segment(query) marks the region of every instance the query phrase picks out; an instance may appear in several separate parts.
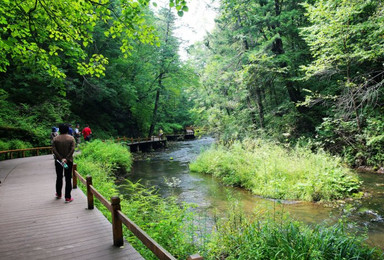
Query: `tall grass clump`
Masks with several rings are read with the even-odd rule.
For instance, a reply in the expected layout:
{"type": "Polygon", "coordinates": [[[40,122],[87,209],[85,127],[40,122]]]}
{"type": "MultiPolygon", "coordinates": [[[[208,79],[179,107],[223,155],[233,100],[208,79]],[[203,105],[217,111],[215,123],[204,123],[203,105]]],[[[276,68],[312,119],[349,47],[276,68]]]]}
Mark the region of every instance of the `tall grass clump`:
{"type": "Polygon", "coordinates": [[[106,141],[105,143],[98,139],[94,140],[94,141],[87,143],[81,145],[81,156],[93,161],[101,161],[107,163],[113,167],[116,171],[122,168],[123,169],[128,172],[132,165],[132,157],[128,147],[111,141],[106,141]]]}
{"type": "Polygon", "coordinates": [[[230,145],[218,145],[202,153],[195,161],[190,164],[191,171],[209,174],[218,177],[224,184],[229,185],[243,187],[251,191],[255,194],[267,197],[281,199],[290,199],[310,201],[330,201],[347,197],[357,192],[361,184],[357,175],[352,172],[347,168],[342,166],[341,159],[327,154],[321,151],[314,153],[307,149],[297,147],[289,150],[276,144],[258,140],[248,140],[241,142],[235,142],[230,145]]]}
{"type": "MultiPolygon", "coordinates": [[[[179,206],[173,198],[164,199],[152,189],[148,189],[139,183],[133,183],[127,180],[125,184],[117,187],[115,183],[115,178],[113,173],[122,165],[126,167],[131,164],[130,153],[125,147],[109,142],[94,141],[83,145],[81,154],[74,159],[78,166],[78,172],[83,176],[91,175],[94,187],[106,198],[109,199],[114,196],[120,196],[122,212],[126,215],[145,231],[157,242],[177,258],[186,259],[189,254],[197,253],[197,249],[193,244],[193,240],[186,230],[192,230],[188,223],[191,223],[192,216],[187,205],[179,206]],[[124,192],[124,197],[118,194],[123,190],[124,192]]],[[[128,242],[146,259],[156,259],[152,252],[145,247],[131,232],[124,227],[124,235],[128,242]]],[[[96,206],[111,222],[111,216],[109,211],[97,200],[94,201],[96,206]]],[[[85,188],[82,184],[80,187],[85,191],[85,188]]]]}
{"type": "Polygon", "coordinates": [[[280,220],[276,220],[270,216],[261,215],[248,217],[243,215],[237,211],[230,210],[228,216],[219,220],[213,233],[208,248],[206,259],[251,259],[255,260],[260,259],[301,259],[316,260],[341,259],[383,259],[383,254],[380,255],[379,251],[364,244],[364,236],[346,232],[346,225],[341,221],[333,226],[317,225],[311,228],[303,223],[293,220],[286,216],[282,216],[280,220]]]}

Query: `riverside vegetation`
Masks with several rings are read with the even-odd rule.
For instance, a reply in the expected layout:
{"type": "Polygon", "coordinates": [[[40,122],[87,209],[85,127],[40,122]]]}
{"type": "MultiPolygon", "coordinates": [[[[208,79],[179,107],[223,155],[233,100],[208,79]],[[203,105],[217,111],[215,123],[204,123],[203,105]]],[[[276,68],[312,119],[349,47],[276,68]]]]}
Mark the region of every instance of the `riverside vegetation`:
{"type": "MultiPolygon", "coordinates": [[[[302,223],[295,221],[281,214],[268,215],[264,214],[249,216],[244,215],[234,202],[227,215],[215,221],[215,225],[212,230],[201,233],[197,217],[192,205],[181,204],[177,202],[175,198],[161,198],[154,189],[145,188],[139,183],[133,183],[127,180],[123,186],[122,211],[154,239],[178,259],[186,259],[189,254],[199,253],[206,259],[364,259],[383,259],[379,252],[363,244],[364,236],[348,233],[346,226],[342,221],[335,226],[315,225],[310,227],[302,223]]],[[[82,154],[76,157],[79,174],[92,176],[94,185],[104,197],[108,198],[119,194],[114,173],[119,172],[123,169],[128,172],[132,162],[131,155],[126,147],[110,142],[96,141],[82,145],[82,154]]],[[[154,255],[137,240],[128,230],[124,229],[125,238],[147,259],[155,259],[154,255]]],[[[110,220],[110,213],[96,201],[96,205],[110,220]]],[[[329,184],[325,182],[323,187],[329,184]]]]}
{"type": "Polygon", "coordinates": [[[218,145],[202,153],[194,162],[190,164],[190,170],[201,173],[211,174],[219,179],[226,185],[243,187],[255,194],[265,197],[281,199],[292,199],[310,201],[318,201],[323,200],[328,201],[345,198],[347,196],[360,196],[359,190],[360,182],[357,175],[347,168],[341,165],[341,159],[335,156],[331,156],[322,151],[318,151],[314,153],[308,149],[299,147],[288,149],[274,143],[261,140],[253,140],[247,139],[241,142],[237,141],[228,145],[218,145]]]}

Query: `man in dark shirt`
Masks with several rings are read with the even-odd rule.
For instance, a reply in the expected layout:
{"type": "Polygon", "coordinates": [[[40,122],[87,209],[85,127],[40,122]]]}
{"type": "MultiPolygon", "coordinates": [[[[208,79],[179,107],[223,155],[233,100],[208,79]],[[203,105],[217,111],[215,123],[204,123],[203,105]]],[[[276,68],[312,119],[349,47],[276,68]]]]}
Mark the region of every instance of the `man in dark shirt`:
{"type": "Polygon", "coordinates": [[[71,196],[72,185],[71,183],[73,160],[73,155],[75,148],[75,140],[72,136],[68,134],[69,129],[68,125],[62,124],[59,127],[60,136],[59,135],[53,139],[53,145],[52,143],[53,152],[56,156],[55,165],[57,178],[56,181],[56,198],[60,199],[62,195],[63,177],[63,170],[64,168],[65,183],[65,202],[71,202],[74,200],[71,196]],[[67,167],[64,167],[66,163],[67,167]]]}

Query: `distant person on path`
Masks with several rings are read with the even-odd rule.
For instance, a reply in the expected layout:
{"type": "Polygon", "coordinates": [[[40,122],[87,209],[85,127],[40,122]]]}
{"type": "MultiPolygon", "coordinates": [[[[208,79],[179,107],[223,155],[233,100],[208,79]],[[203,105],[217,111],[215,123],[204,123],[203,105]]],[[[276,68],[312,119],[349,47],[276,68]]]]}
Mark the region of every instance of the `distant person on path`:
{"type": "Polygon", "coordinates": [[[92,132],[88,124],[87,124],[85,128],[82,130],[82,134],[84,138],[84,139],[86,142],[90,141],[92,132]]]}
{"type": "Polygon", "coordinates": [[[57,128],[56,127],[52,127],[51,136],[50,134],[51,146],[53,143],[53,139],[57,136],[58,136],[57,128]]]}
{"type": "Polygon", "coordinates": [[[73,155],[75,148],[75,141],[73,137],[68,134],[69,129],[68,125],[64,124],[60,124],[59,129],[60,134],[53,139],[53,146],[52,144],[53,152],[56,156],[55,165],[57,178],[56,181],[56,198],[59,199],[62,197],[63,175],[63,171],[64,169],[65,183],[65,202],[71,202],[74,200],[71,196],[72,185],[71,183],[72,173],[73,159],[73,155]]]}
{"type": "Polygon", "coordinates": [[[72,125],[71,124],[67,125],[69,126],[68,134],[72,136],[73,136],[74,132],[72,128],[72,125]]]}
{"type": "Polygon", "coordinates": [[[76,124],[75,130],[74,131],[74,135],[76,143],[77,146],[80,142],[80,138],[81,134],[79,128],[79,124],[76,124]]]}
{"type": "Polygon", "coordinates": [[[162,139],[163,137],[163,131],[160,127],[159,132],[159,138],[162,139]]]}

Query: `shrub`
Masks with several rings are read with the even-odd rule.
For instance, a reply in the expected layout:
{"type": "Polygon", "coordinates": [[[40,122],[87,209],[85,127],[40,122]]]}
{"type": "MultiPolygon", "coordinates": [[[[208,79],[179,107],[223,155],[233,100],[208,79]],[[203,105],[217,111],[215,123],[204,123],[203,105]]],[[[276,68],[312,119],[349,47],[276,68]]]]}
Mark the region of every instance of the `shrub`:
{"type": "Polygon", "coordinates": [[[128,146],[123,146],[122,144],[114,143],[111,141],[107,141],[104,143],[100,140],[97,139],[92,142],[86,143],[81,145],[81,157],[84,157],[95,162],[99,162],[105,165],[110,165],[115,171],[121,168],[127,171],[129,171],[131,167],[132,163],[132,157],[130,152],[128,146]]]}

